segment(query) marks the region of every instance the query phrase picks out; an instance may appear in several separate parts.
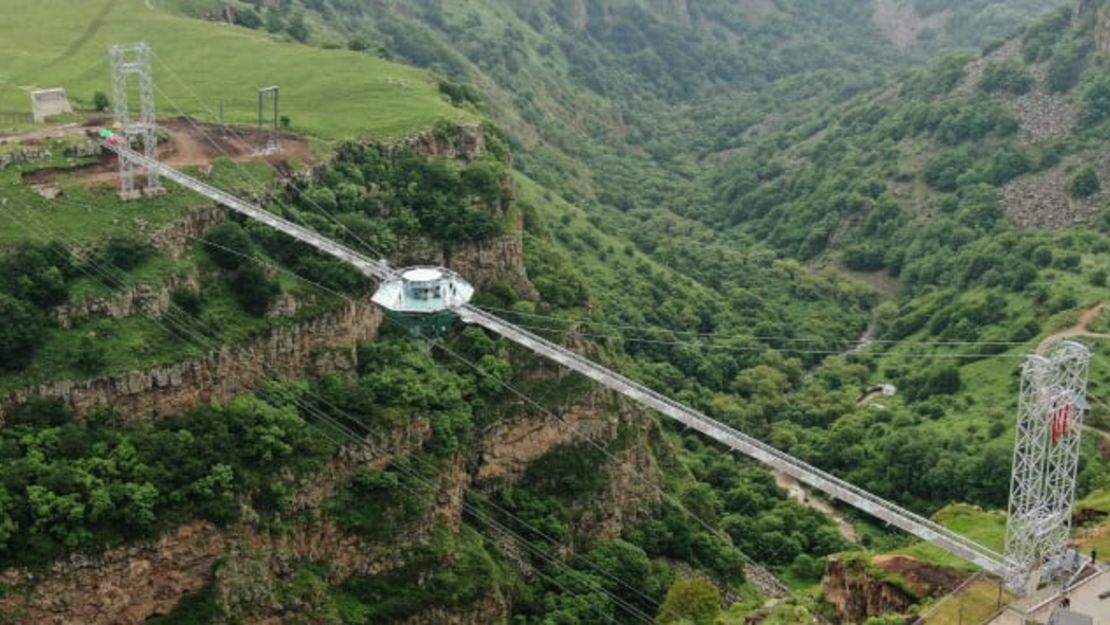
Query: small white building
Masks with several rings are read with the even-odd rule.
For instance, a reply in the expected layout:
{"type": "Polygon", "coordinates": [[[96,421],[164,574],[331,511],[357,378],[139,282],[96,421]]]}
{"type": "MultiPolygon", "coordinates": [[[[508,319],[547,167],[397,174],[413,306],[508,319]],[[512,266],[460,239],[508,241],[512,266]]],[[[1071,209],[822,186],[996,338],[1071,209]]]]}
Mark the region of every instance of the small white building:
{"type": "Polygon", "coordinates": [[[48,118],[55,115],[66,113],[72,113],[73,109],[69,101],[64,88],[55,88],[51,89],[31,91],[32,111],[34,123],[45,123],[48,118]]]}

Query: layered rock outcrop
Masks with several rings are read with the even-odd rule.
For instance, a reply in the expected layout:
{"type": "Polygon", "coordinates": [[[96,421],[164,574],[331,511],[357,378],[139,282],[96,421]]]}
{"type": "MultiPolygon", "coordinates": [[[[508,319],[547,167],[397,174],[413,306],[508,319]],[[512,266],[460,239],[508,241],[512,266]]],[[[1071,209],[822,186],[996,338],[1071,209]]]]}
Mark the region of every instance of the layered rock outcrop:
{"type": "Polygon", "coordinates": [[[1110,53],[1110,6],[1103,0],[1079,0],[1077,7],[1073,15],[1073,26],[1078,29],[1091,28],[1097,49],[1104,53],[1110,53]]]}
{"type": "Polygon", "coordinates": [[[222,347],[200,358],[161,367],[80,381],[61,380],[11,393],[0,402],[0,420],[4,411],[35,398],[59,399],[73,408],[76,415],[82,416],[99,407],[110,407],[127,423],[176,414],[205,403],[225,403],[250,390],[258,383],[276,377],[294,377],[352,369],[356,362],[357,343],[375,338],[383,317],[380,309],[365,298],[347,303],[337,311],[303,323],[275,328],[243,344],[222,347]]]}
{"type": "Polygon", "coordinates": [[[966,579],[966,575],[952,569],[927,564],[906,556],[879,556],[872,559],[868,556],[829,558],[821,587],[824,600],[833,607],[840,623],[860,623],[873,616],[908,613],[924,598],[938,596],[952,592],[966,579]]]}

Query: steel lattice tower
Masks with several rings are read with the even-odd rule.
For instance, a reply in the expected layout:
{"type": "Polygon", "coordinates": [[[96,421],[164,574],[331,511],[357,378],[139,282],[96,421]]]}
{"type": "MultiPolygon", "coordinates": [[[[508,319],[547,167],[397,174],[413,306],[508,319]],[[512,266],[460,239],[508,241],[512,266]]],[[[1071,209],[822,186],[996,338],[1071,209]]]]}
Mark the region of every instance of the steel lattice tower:
{"type": "MultiPolygon", "coordinates": [[[[110,51],[113,87],[113,108],[116,122],[128,148],[138,139],[142,141],[144,154],[148,159],[157,160],[157,128],[155,116],[154,88],[151,65],[152,50],[144,41],[132,44],[114,46],[110,51]],[[131,76],[136,77],[140,103],[138,120],[132,118],[129,103],[129,85],[131,76]]],[[[138,193],[134,186],[134,163],[128,159],[120,158],[120,196],[126,199],[137,197],[138,193]]],[[[144,191],[151,194],[162,190],[157,169],[146,168],[147,181],[144,191]]]]}
{"type": "Polygon", "coordinates": [[[1049,358],[1031,355],[1023,367],[1014,452],[1006,542],[1006,556],[1012,566],[1005,582],[1011,590],[1023,594],[1034,591],[1043,579],[1070,569],[1067,546],[1070,530],[1083,417],[1087,407],[1086,392],[1090,352],[1085,346],[1074,342],[1063,342],[1049,358]]]}
{"type": "Polygon", "coordinates": [[[258,109],[257,152],[261,154],[270,154],[278,151],[280,147],[278,142],[279,106],[280,89],[276,84],[258,89],[258,109]],[[265,101],[268,97],[271,101],[272,107],[272,114],[271,119],[267,120],[265,101]]]}

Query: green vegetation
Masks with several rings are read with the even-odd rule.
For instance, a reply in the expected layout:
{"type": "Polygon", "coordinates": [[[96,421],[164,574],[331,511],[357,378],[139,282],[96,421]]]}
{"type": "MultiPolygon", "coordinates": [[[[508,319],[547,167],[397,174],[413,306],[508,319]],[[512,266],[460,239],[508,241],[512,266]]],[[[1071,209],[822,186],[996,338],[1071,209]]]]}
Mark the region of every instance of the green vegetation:
{"type": "Polygon", "coordinates": [[[678,580],[669,590],[656,620],[659,625],[690,623],[694,625],[714,625],[720,612],[721,600],[719,589],[704,580],[678,580]]]}
{"type": "Polygon", "coordinates": [[[1089,197],[1100,191],[1101,187],[1100,179],[1097,172],[1093,166],[1087,165],[1078,172],[1072,180],[1069,189],[1072,196],[1079,198],[1084,198],[1089,197]]]}
{"type": "Polygon", "coordinates": [[[114,44],[143,40],[153,43],[161,115],[187,114],[215,122],[217,105],[222,101],[228,122],[250,124],[256,120],[256,86],[280,84],[282,109],[298,122],[295,129],[330,140],[365,135],[391,139],[431,128],[439,119],[470,120],[474,117],[449,106],[440,98],[435,81],[425,72],[350,51],[322,49],[277,41],[268,35],[241,28],[225,28],[152,10],[141,0],[50,0],[29,5],[6,3],[0,9],[0,53],[11,59],[0,76],[0,112],[24,112],[28,100],[24,85],[39,88],[62,86],[71,94],[90,94],[110,86],[107,50],[114,44]]]}
{"type": "MultiPolygon", "coordinates": [[[[964,504],[953,504],[939,511],[933,518],[937,522],[989,548],[1002,552],[1004,547],[1006,515],[1000,512],[985,512],[981,509],[964,504]]],[[[939,549],[926,543],[919,542],[898,552],[922,561],[968,571],[976,571],[974,566],[939,549]]]]}
{"type": "Polygon", "coordinates": [[[980,89],[988,92],[999,91],[1008,92],[1014,94],[1025,94],[1033,87],[1034,81],[1022,62],[1016,59],[1009,59],[1004,61],[996,61],[988,63],[983,70],[983,76],[979,84],[980,89]]]}
{"type": "Polygon", "coordinates": [[[108,412],[96,413],[84,423],[76,423],[62,406],[43,402],[29,404],[8,417],[0,436],[0,495],[6,504],[0,517],[0,554],[11,564],[42,564],[72,550],[101,549],[131,539],[148,536],[186,520],[199,517],[226,523],[239,515],[238,495],[245,492],[255,492],[254,506],[263,507],[283,504],[268,498],[280,484],[269,479],[280,466],[301,472],[318,470],[332,449],[319,437],[311,432],[294,408],[278,406],[253,397],[243,397],[225,408],[206,407],[148,426],[119,429],[112,425],[119,417],[108,412]]]}

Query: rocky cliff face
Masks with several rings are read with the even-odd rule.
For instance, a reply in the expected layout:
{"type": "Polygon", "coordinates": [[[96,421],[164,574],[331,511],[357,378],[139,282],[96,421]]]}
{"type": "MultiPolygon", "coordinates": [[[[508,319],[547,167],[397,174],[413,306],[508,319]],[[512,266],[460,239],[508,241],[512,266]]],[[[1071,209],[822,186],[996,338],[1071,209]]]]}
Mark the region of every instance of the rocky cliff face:
{"type": "MultiPolygon", "coordinates": [[[[113,549],[97,557],[75,555],[43,572],[22,569],[2,571],[0,581],[10,588],[0,599],[0,623],[44,623],[53,625],[140,624],[150,617],[170,612],[182,597],[209,584],[216,572],[217,590],[244,604],[242,615],[261,613],[281,576],[289,573],[298,561],[329,561],[336,582],[355,574],[371,574],[397,566],[398,557],[390,545],[372,545],[326,521],[290,525],[286,531],[270,531],[258,524],[256,515],[246,513],[242,522],[224,529],[199,520],[173,529],[154,541],[113,549]],[[216,570],[220,560],[228,564],[216,570]]],[[[343,449],[324,471],[296,483],[291,515],[314,508],[347,481],[360,463],[382,468],[397,456],[407,454],[423,445],[432,436],[429,424],[419,419],[375,442],[378,454],[364,447],[343,449]]],[[[435,514],[461,515],[461,504],[435,514]]],[[[448,474],[447,481],[466,481],[462,475],[448,474]]]]}
{"type": "Polygon", "coordinates": [[[98,407],[109,406],[128,423],[176,414],[204,403],[225,403],[253,388],[257,383],[275,376],[295,377],[351,369],[355,363],[355,348],[358,343],[375,338],[382,319],[382,312],[367,299],[351,301],[336,312],[301,324],[277,328],[242,345],[226,346],[203,357],[162,367],[81,381],[62,380],[11,393],[0,404],[8,409],[34,398],[59,399],[70,405],[79,417],[98,407]]]}
{"type": "Polygon", "coordinates": [[[1079,0],[1078,4],[1073,16],[1073,24],[1077,29],[1092,28],[1097,49],[1104,53],[1110,53],[1110,6],[1103,0],[1079,0]]]}
{"type": "MultiPolygon", "coordinates": [[[[177,527],[154,541],[117,548],[95,557],[76,555],[43,571],[11,570],[0,572],[0,582],[9,588],[0,598],[0,622],[64,625],[138,625],[152,616],[169,613],[185,595],[210,585],[230,622],[264,625],[288,622],[307,607],[282,600],[280,590],[302,562],[328,562],[328,584],[338,584],[355,575],[375,575],[405,564],[406,554],[398,545],[426,544],[434,527],[446,527],[458,533],[463,521],[463,502],[467,489],[498,481],[519,479],[532,461],[558,446],[585,437],[608,446],[619,436],[628,441],[609,464],[610,488],[598,498],[607,503],[584,517],[579,532],[596,541],[618,536],[623,526],[642,517],[658,503],[658,467],[647,440],[655,422],[600,392],[554,420],[535,417],[498,424],[481,436],[474,456],[457,455],[438,479],[442,489],[422,521],[380,544],[346,531],[318,512],[318,506],[349,480],[355,468],[363,464],[379,468],[422,447],[432,435],[428,422],[417,420],[374,441],[376,452],[360,446],[344,449],[323,471],[303,478],[281,477],[293,483],[292,510],[274,522],[261,522],[256,514],[246,508],[240,522],[224,529],[199,520],[177,527]]],[[[455,613],[434,606],[401,622],[406,625],[436,624],[507,623],[512,609],[506,598],[494,593],[455,613]]]]}
{"type": "Polygon", "coordinates": [[[908,613],[922,598],[938,596],[949,593],[960,585],[967,576],[952,569],[930,565],[905,556],[878,556],[872,560],[867,557],[829,558],[821,587],[824,600],[833,607],[840,623],[860,623],[873,616],[908,613]]]}
{"type": "Polygon", "coordinates": [[[71,303],[60,306],[51,311],[51,315],[61,328],[70,328],[77,322],[92,318],[123,319],[130,316],[143,315],[160,319],[169,309],[173,292],[178,289],[184,289],[196,292],[200,287],[199,274],[193,270],[185,273],[171,275],[162,284],[136,284],[104,296],[90,297],[71,303]]]}

